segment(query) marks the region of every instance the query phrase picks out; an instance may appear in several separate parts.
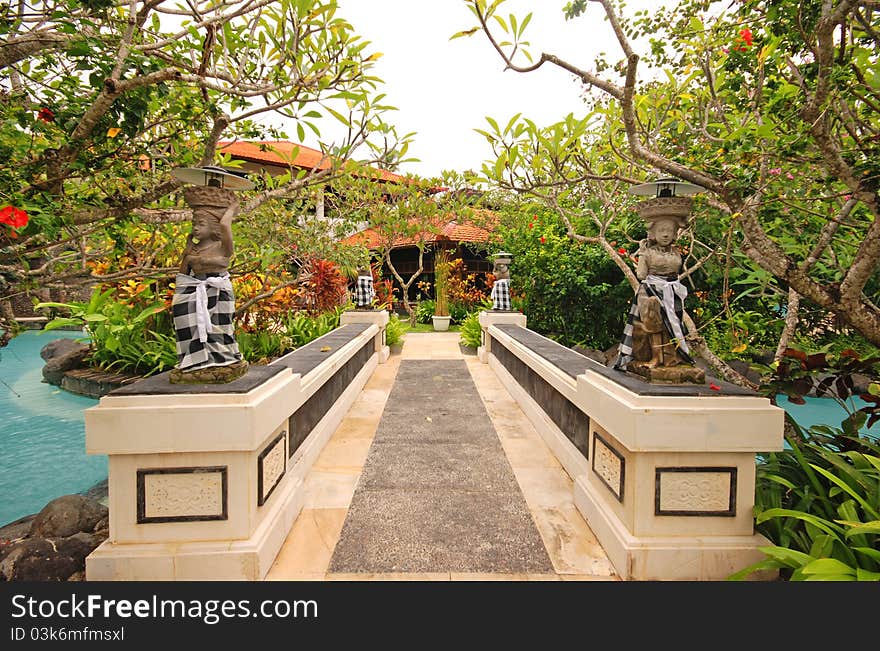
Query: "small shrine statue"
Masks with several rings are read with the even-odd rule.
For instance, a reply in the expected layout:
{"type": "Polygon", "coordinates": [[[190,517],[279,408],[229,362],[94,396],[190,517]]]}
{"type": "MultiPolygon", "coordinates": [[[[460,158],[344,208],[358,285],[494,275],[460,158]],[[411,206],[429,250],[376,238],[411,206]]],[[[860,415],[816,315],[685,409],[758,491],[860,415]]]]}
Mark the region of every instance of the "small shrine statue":
{"type": "Polygon", "coordinates": [[[193,210],[191,230],[177,275],[172,305],[173,321],[177,339],[178,365],[169,378],[172,383],[226,383],[246,373],[248,365],[243,359],[234,336],[234,296],[228,268],[233,251],[231,224],[240,207],[239,201],[232,190],[220,187],[202,186],[191,186],[184,189],[185,200],[193,210]]]}
{"type": "Polygon", "coordinates": [[[652,381],[702,383],[705,379],[704,370],[695,367],[686,342],[682,322],[684,301],[687,296],[687,288],[678,280],[683,260],[674,245],[686,223],[686,216],[679,211],[644,210],[641,215],[648,222],[648,237],[640,242],[636,275],[641,282],[633,300],[614,369],[634,372],[652,381]]]}
{"type": "Polygon", "coordinates": [[[354,297],[355,305],[357,310],[372,310],[375,297],[372,274],[369,269],[359,268],[354,291],[354,297]]]}
{"type": "Polygon", "coordinates": [[[493,266],[493,274],[496,279],[491,290],[492,308],[493,311],[511,311],[509,266],[511,261],[510,254],[501,252],[496,254],[493,266]]]}

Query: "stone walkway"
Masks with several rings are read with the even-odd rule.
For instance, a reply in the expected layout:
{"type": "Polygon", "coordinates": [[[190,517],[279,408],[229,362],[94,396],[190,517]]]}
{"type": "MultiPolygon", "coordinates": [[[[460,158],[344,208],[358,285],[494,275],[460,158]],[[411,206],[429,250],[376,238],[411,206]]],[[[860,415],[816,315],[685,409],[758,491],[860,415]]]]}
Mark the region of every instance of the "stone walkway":
{"type": "Polygon", "coordinates": [[[461,355],[458,333],[408,333],[402,352],[379,366],[306,477],[306,501],[266,580],[618,580],[605,554],[572,502],[572,481],[491,370],[472,355],[461,355]],[[473,426],[467,431],[459,428],[444,433],[439,423],[444,408],[451,426],[465,419],[473,426]],[[462,465],[449,468],[453,482],[436,471],[444,458],[462,465]],[[447,400],[430,406],[426,395],[433,391],[447,400]],[[432,440],[412,441],[416,431],[433,433],[432,440]],[[407,458],[407,438],[411,443],[411,457],[407,458]],[[473,397],[461,398],[468,389],[473,397]]]}

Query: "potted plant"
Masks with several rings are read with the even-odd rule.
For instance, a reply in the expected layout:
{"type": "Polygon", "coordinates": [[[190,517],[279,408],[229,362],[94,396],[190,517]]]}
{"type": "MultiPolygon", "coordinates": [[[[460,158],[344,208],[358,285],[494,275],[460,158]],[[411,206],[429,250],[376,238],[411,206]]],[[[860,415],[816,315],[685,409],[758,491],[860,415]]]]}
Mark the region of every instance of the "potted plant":
{"type": "Polygon", "coordinates": [[[434,273],[435,305],[434,316],[432,317],[433,325],[435,331],[444,331],[448,330],[451,318],[449,313],[448,300],[449,260],[449,254],[447,249],[438,249],[435,254],[434,265],[434,273]]]}

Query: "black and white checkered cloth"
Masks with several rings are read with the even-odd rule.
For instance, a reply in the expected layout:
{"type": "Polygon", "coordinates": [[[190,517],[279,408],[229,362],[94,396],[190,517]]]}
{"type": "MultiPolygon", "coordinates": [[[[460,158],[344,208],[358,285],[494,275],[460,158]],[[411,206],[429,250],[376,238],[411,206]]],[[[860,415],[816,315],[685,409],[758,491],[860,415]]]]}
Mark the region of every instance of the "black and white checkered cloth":
{"type": "Polygon", "coordinates": [[[499,279],[494,282],[491,292],[491,298],[493,302],[492,310],[497,310],[510,311],[511,309],[509,279],[499,279]]]}
{"type": "Polygon", "coordinates": [[[355,303],[358,308],[367,308],[371,306],[375,295],[373,284],[372,276],[358,276],[356,282],[354,294],[354,299],[355,303]]]}
{"type": "Polygon", "coordinates": [[[173,322],[176,334],[176,345],[179,370],[192,370],[214,366],[226,366],[242,359],[234,334],[234,295],[228,272],[223,274],[202,279],[184,274],[177,274],[172,306],[173,322]]]}
{"type": "MultiPolygon", "coordinates": [[[[648,295],[659,299],[662,307],[661,314],[665,328],[676,341],[679,356],[687,363],[693,364],[682,327],[683,309],[684,300],[687,295],[687,289],[679,280],[669,281],[659,276],[649,275],[639,286],[648,295]]],[[[618,357],[613,366],[617,370],[626,370],[627,364],[633,360],[632,343],[633,323],[640,318],[638,306],[638,291],[633,300],[624,330],[623,336],[618,351],[618,357]]]]}

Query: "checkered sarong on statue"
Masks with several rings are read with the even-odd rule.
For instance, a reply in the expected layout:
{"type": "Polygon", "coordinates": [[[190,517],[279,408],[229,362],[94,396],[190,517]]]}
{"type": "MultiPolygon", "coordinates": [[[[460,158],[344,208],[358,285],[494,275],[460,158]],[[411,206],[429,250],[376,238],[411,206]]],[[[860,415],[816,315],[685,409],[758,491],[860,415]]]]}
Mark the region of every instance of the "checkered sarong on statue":
{"type": "Polygon", "coordinates": [[[511,308],[509,284],[509,279],[499,279],[494,282],[491,292],[491,298],[493,302],[492,309],[509,311],[511,308]]]}
{"type": "MultiPolygon", "coordinates": [[[[659,276],[650,275],[640,284],[648,296],[656,297],[661,303],[661,314],[665,328],[672,338],[676,339],[677,351],[682,360],[692,365],[693,361],[689,354],[689,348],[685,340],[682,324],[684,300],[687,296],[687,289],[679,280],[669,281],[659,276]]],[[[634,322],[640,318],[638,306],[638,292],[633,300],[618,351],[618,357],[613,366],[616,370],[625,370],[628,363],[632,361],[633,327],[634,322]]]]}
{"type": "Polygon", "coordinates": [[[184,274],[177,274],[172,307],[173,321],[176,334],[178,362],[177,368],[181,370],[191,370],[208,367],[229,365],[242,359],[234,334],[234,295],[228,272],[202,279],[184,274]]]}
{"type": "Polygon", "coordinates": [[[375,296],[373,286],[373,281],[371,276],[358,276],[356,282],[354,294],[355,303],[357,307],[370,307],[375,296]]]}

